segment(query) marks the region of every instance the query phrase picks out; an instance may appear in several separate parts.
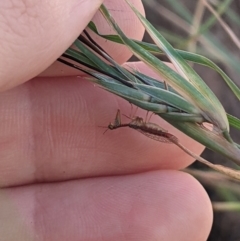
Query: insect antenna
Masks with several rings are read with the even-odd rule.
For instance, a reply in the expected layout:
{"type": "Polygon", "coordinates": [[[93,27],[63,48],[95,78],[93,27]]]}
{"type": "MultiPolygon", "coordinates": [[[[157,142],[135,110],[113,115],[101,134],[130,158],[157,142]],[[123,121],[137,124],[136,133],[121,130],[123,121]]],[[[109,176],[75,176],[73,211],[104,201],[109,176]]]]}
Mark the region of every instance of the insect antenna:
{"type": "Polygon", "coordinates": [[[105,128],[107,129],[103,132],[103,136],[109,129],[110,128],[105,128]]]}
{"type": "Polygon", "coordinates": [[[109,128],[105,126],[98,126],[98,127],[106,129],[105,130],[103,133],[103,136],[109,129],[109,128]]]}
{"type": "Polygon", "coordinates": [[[135,119],[127,115],[123,114],[122,115],[131,120],[135,119]]]}

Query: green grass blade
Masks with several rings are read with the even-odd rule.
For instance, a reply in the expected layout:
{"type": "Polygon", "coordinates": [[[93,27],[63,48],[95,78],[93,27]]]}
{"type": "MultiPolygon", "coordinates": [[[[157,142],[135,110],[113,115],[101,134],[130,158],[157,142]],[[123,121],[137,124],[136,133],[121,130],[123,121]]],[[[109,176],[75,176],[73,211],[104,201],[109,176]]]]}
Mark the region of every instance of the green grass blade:
{"type": "MultiPolygon", "coordinates": [[[[190,61],[211,68],[219,73],[233,92],[236,97],[240,100],[240,89],[216,64],[204,56],[198,54],[192,53],[186,51],[175,49],[176,52],[183,58],[188,61],[190,61]]],[[[152,53],[159,54],[164,54],[162,50],[157,46],[156,45],[143,42],[137,41],[132,40],[144,49],[152,53]]],[[[98,32],[96,27],[94,23],[92,21],[89,26],[91,30],[92,30],[97,34],[102,37],[111,41],[119,43],[124,44],[120,37],[117,35],[102,35],[98,32]]]]}
{"type": "MultiPolygon", "coordinates": [[[[195,90],[194,86],[185,79],[162,62],[135,42],[128,39],[121,31],[112,19],[107,16],[108,20],[120,35],[122,43],[126,44],[140,59],[145,60],[152,68],[157,64],[156,70],[174,85],[178,87],[173,89],[165,90],[163,84],[136,71],[128,72],[120,66],[116,63],[110,60],[114,66],[107,64],[93,52],[87,48],[84,44],[76,42],[81,53],[72,50],[67,52],[67,55],[74,57],[74,59],[81,58],[80,63],[84,61],[88,63],[88,65],[92,65],[93,69],[89,69],[83,70],[83,68],[68,62],[69,66],[82,70],[94,77],[91,80],[111,92],[142,108],[158,114],[168,122],[194,139],[205,145],[207,147],[219,153],[240,164],[240,152],[238,144],[232,143],[223,137],[222,133],[217,133],[203,128],[198,124],[209,119],[204,119],[204,114],[200,108],[194,106],[192,102],[183,96],[183,95],[195,90]],[[127,80],[121,79],[125,77],[127,77],[127,80]],[[185,86],[181,89],[181,85],[185,86]],[[180,111],[188,112],[185,113],[180,111]]],[[[186,54],[182,52],[171,49],[174,58],[176,59],[175,52],[182,56],[189,55],[188,58],[197,58],[193,61],[198,61],[204,63],[212,68],[217,68],[213,65],[197,55],[186,54]]],[[[231,125],[239,126],[239,119],[228,116],[231,125]]],[[[231,84],[231,80],[226,76],[225,77],[231,84]]],[[[159,52],[159,48],[155,46],[155,50],[159,52]]],[[[235,85],[234,87],[236,92],[239,90],[235,85]]],[[[202,94],[197,91],[199,98],[202,94]]],[[[220,74],[225,75],[220,70],[220,74]]],[[[104,11],[104,7],[100,10],[104,11]]]]}
{"type": "Polygon", "coordinates": [[[93,67],[97,67],[97,65],[92,61],[86,57],[81,53],[73,49],[69,48],[70,49],[66,50],[65,54],[72,57],[76,60],[80,60],[84,63],[93,67]]]}
{"type": "Polygon", "coordinates": [[[194,105],[191,104],[182,97],[169,91],[146,85],[142,84],[135,84],[136,87],[145,93],[146,93],[153,97],[154,99],[162,101],[169,105],[170,105],[180,110],[188,113],[201,115],[201,113],[196,109],[194,105]]]}
{"type": "Polygon", "coordinates": [[[227,114],[227,115],[230,125],[236,129],[240,130],[240,119],[237,118],[229,114],[227,114]]]}
{"type": "Polygon", "coordinates": [[[106,72],[108,72],[114,75],[114,74],[117,75],[116,71],[109,65],[103,61],[88,49],[81,41],[77,40],[74,43],[79,50],[81,50],[82,54],[83,54],[95,64],[99,68],[106,72]]]}
{"type": "Polygon", "coordinates": [[[181,2],[182,1],[171,0],[167,0],[167,1],[171,6],[179,15],[180,16],[186,20],[190,23],[192,20],[192,15],[189,11],[181,2]]]}
{"type": "Polygon", "coordinates": [[[168,118],[169,117],[165,114],[159,114],[159,117],[160,116],[178,129],[210,149],[226,157],[233,161],[239,165],[240,165],[240,149],[234,144],[229,142],[224,138],[220,135],[210,131],[204,128],[200,128],[198,127],[200,126],[195,123],[189,122],[181,122],[181,123],[168,118]]]}
{"type": "MultiPolygon", "coordinates": [[[[189,83],[180,75],[174,71],[166,65],[161,61],[141,47],[131,40],[127,38],[109,14],[107,10],[103,5],[100,9],[108,21],[118,33],[125,45],[129,47],[134,54],[139,58],[145,62],[156,71],[161,74],[165,77],[165,80],[169,81],[172,86],[181,94],[188,96],[188,93],[195,92],[195,90],[193,86],[189,83]]],[[[197,94],[199,99],[203,97],[200,93],[195,93],[197,94]]]]}
{"type": "Polygon", "coordinates": [[[171,61],[180,74],[186,79],[194,86],[195,90],[194,92],[188,94],[195,105],[196,104],[198,106],[212,119],[213,123],[217,124],[223,131],[227,129],[228,131],[228,121],[223,107],[217,98],[214,94],[200,77],[185,61],[166,40],[153,26],[147,19],[143,17],[131,3],[127,0],[127,2],[138,17],[141,22],[144,26],[146,30],[150,35],[159,48],[163,50],[171,61]],[[197,98],[197,92],[201,93],[201,99],[197,98]],[[218,111],[214,111],[215,107],[218,111]]]}
{"type": "Polygon", "coordinates": [[[220,74],[225,81],[236,97],[240,100],[240,88],[226,75],[224,71],[220,68],[213,62],[207,58],[201,55],[190,53],[185,51],[179,50],[179,52],[183,57],[186,60],[199,64],[203,65],[207,67],[211,68],[220,74]]]}
{"type": "MultiPolygon", "coordinates": [[[[240,151],[238,148],[231,144],[220,135],[213,134],[208,132],[204,129],[200,128],[199,125],[192,122],[181,122],[186,121],[190,118],[194,119],[195,117],[197,123],[200,122],[197,116],[186,115],[179,113],[172,113],[177,110],[166,105],[162,105],[158,103],[150,103],[154,99],[146,93],[142,93],[139,89],[135,89],[122,84],[123,83],[117,83],[118,81],[114,79],[90,70],[85,71],[90,74],[96,78],[90,80],[99,84],[109,91],[118,95],[124,98],[130,102],[144,109],[157,113],[171,124],[172,124],[179,129],[196,140],[205,145],[209,148],[224,155],[234,161],[239,163],[237,157],[240,158],[240,151]]],[[[70,66],[78,69],[83,70],[82,68],[75,65],[70,66]]],[[[154,79],[149,79],[154,83],[154,79]]]]}

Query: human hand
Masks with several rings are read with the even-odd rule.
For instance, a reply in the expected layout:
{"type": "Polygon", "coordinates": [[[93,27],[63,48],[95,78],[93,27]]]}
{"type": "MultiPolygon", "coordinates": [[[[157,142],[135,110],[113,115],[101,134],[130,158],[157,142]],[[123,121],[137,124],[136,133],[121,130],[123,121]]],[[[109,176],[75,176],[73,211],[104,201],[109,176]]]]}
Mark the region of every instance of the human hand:
{"type": "MultiPolygon", "coordinates": [[[[188,174],[176,171],[192,163],[193,159],[174,146],[155,142],[132,130],[118,130],[102,135],[103,130],[97,126],[107,125],[114,118],[118,107],[124,113],[130,113],[130,104],[115,96],[74,75],[79,73],[56,62],[36,78],[29,80],[47,68],[76,38],[93,16],[101,1],[54,1],[39,1],[34,5],[33,1],[0,2],[1,41],[0,64],[0,142],[0,223],[1,241],[17,240],[21,241],[44,240],[79,240],[87,241],[102,240],[179,240],[194,240],[201,241],[206,240],[212,221],[211,205],[205,192],[199,183],[188,174]]],[[[129,9],[125,5],[123,1],[104,1],[127,35],[140,40],[144,30],[129,9]]],[[[152,117],[152,121],[157,122],[171,133],[175,134],[187,146],[199,154],[204,148],[191,140],[157,117],[152,117]]],[[[124,63],[130,55],[125,47],[97,39],[119,63],[124,63]]],[[[101,32],[109,32],[109,26],[97,15],[94,20],[101,32]]],[[[150,75],[154,74],[141,63],[132,63],[132,67],[150,75]]],[[[135,5],[141,10],[142,6],[139,0],[134,0],[135,5]]],[[[138,114],[144,113],[139,110],[138,114]]]]}

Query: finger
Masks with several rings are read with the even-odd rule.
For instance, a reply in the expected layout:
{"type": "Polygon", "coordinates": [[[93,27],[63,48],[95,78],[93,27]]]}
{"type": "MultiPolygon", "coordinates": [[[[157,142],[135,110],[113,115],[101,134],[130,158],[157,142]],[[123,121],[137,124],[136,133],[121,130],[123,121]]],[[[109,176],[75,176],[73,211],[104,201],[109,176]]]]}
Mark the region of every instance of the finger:
{"type": "Polygon", "coordinates": [[[4,190],[0,192],[0,225],[1,236],[6,240],[40,240],[58,240],[111,241],[136,240],[140,241],[151,240],[206,241],[212,222],[212,211],[211,204],[204,190],[197,181],[187,174],[174,171],[158,171],[149,173],[119,177],[107,177],[66,182],[62,183],[35,185],[4,190]]]}
{"type": "MultiPolygon", "coordinates": [[[[183,168],[193,162],[193,158],[187,155],[174,144],[166,144],[154,141],[134,130],[124,128],[103,134],[106,129],[98,126],[107,126],[115,117],[118,108],[125,114],[130,114],[131,108],[129,103],[103,90],[87,81],[74,77],[72,78],[51,78],[35,79],[21,86],[0,94],[0,161],[0,186],[27,184],[28,183],[67,180],[77,178],[104,175],[114,175],[141,172],[156,169],[176,169],[183,168]]],[[[201,145],[195,142],[155,115],[151,120],[178,137],[181,142],[195,152],[199,153],[204,149],[201,145]]],[[[146,73],[150,73],[147,68],[140,64],[134,67],[146,73]]],[[[137,115],[145,117],[146,113],[138,110],[137,115]]]]}
{"type": "MultiPolygon", "coordinates": [[[[129,38],[137,40],[142,40],[143,35],[145,29],[131,9],[129,7],[125,0],[114,1],[105,0],[104,3],[107,8],[122,30],[129,38]]],[[[88,31],[94,40],[116,61],[121,64],[127,61],[132,55],[128,48],[123,45],[112,42],[104,39],[98,36],[90,31],[88,31]]],[[[64,65],[57,61],[39,76],[60,76],[79,75],[79,71],[64,65]]],[[[102,16],[100,12],[97,12],[94,17],[92,21],[97,25],[98,30],[101,34],[108,35],[115,35],[116,33],[102,16]]],[[[144,15],[144,9],[141,1],[137,0],[130,0],[138,10],[140,12],[144,15]]]]}
{"type": "Polygon", "coordinates": [[[81,1],[77,0],[65,1],[52,1],[50,5],[48,1],[39,1],[36,3],[29,1],[19,1],[15,4],[11,3],[7,4],[2,2],[0,6],[0,21],[3,26],[0,31],[3,39],[1,39],[1,46],[0,83],[0,90],[7,89],[23,82],[33,77],[48,67],[73,42],[91,19],[101,3],[101,0],[90,1],[81,1]]]}
{"type": "MultiPolygon", "coordinates": [[[[88,1],[81,1],[77,0],[65,1],[60,2],[56,0],[51,2],[51,4],[47,1],[39,1],[35,4],[29,1],[18,1],[18,3],[12,6],[10,4],[0,4],[0,21],[2,24],[0,29],[1,41],[0,66],[0,92],[22,83],[39,74],[49,66],[69,47],[90,21],[102,2],[102,0],[88,1]]],[[[96,23],[99,30],[108,29],[102,25],[109,26],[97,17],[96,21],[100,21],[100,26],[96,23]]],[[[118,6],[117,10],[121,11],[124,0],[116,1],[115,7],[118,6]]],[[[64,72],[65,75],[70,75],[64,69],[60,69],[60,73],[64,72]]],[[[120,59],[130,55],[128,51],[128,55],[124,54],[120,59]]],[[[136,36],[139,36],[139,32],[136,30],[136,36]]],[[[123,13],[121,19],[125,18],[123,13]]],[[[113,9],[114,12],[114,5],[112,5],[113,9]]],[[[51,73],[51,70],[46,73],[51,73]]],[[[106,3],[112,1],[108,0],[106,3]]],[[[59,65],[57,69],[59,70],[59,65]]]]}

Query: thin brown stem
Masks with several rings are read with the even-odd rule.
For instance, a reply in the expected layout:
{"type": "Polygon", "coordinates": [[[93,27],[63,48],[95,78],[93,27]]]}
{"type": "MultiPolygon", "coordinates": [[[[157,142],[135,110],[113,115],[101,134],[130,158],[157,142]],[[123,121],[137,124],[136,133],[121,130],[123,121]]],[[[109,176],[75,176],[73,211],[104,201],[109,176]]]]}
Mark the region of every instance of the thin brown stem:
{"type": "Polygon", "coordinates": [[[111,130],[117,129],[123,127],[128,127],[137,130],[146,136],[154,140],[161,142],[168,143],[172,143],[176,145],[186,153],[194,158],[200,162],[213,169],[226,175],[238,180],[240,180],[240,172],[236,170],[220,165],[213,164],[208,161],[205,159],[197,155],[180,143],[177,137],[169,133],[156,124],[155,123],[147,122],[147,123],[140,117],[135,117],[128,123],[121,124],[121,119],[120,110],[118,110],[114,122],[109,124],[108,127],[111,130]]]}

